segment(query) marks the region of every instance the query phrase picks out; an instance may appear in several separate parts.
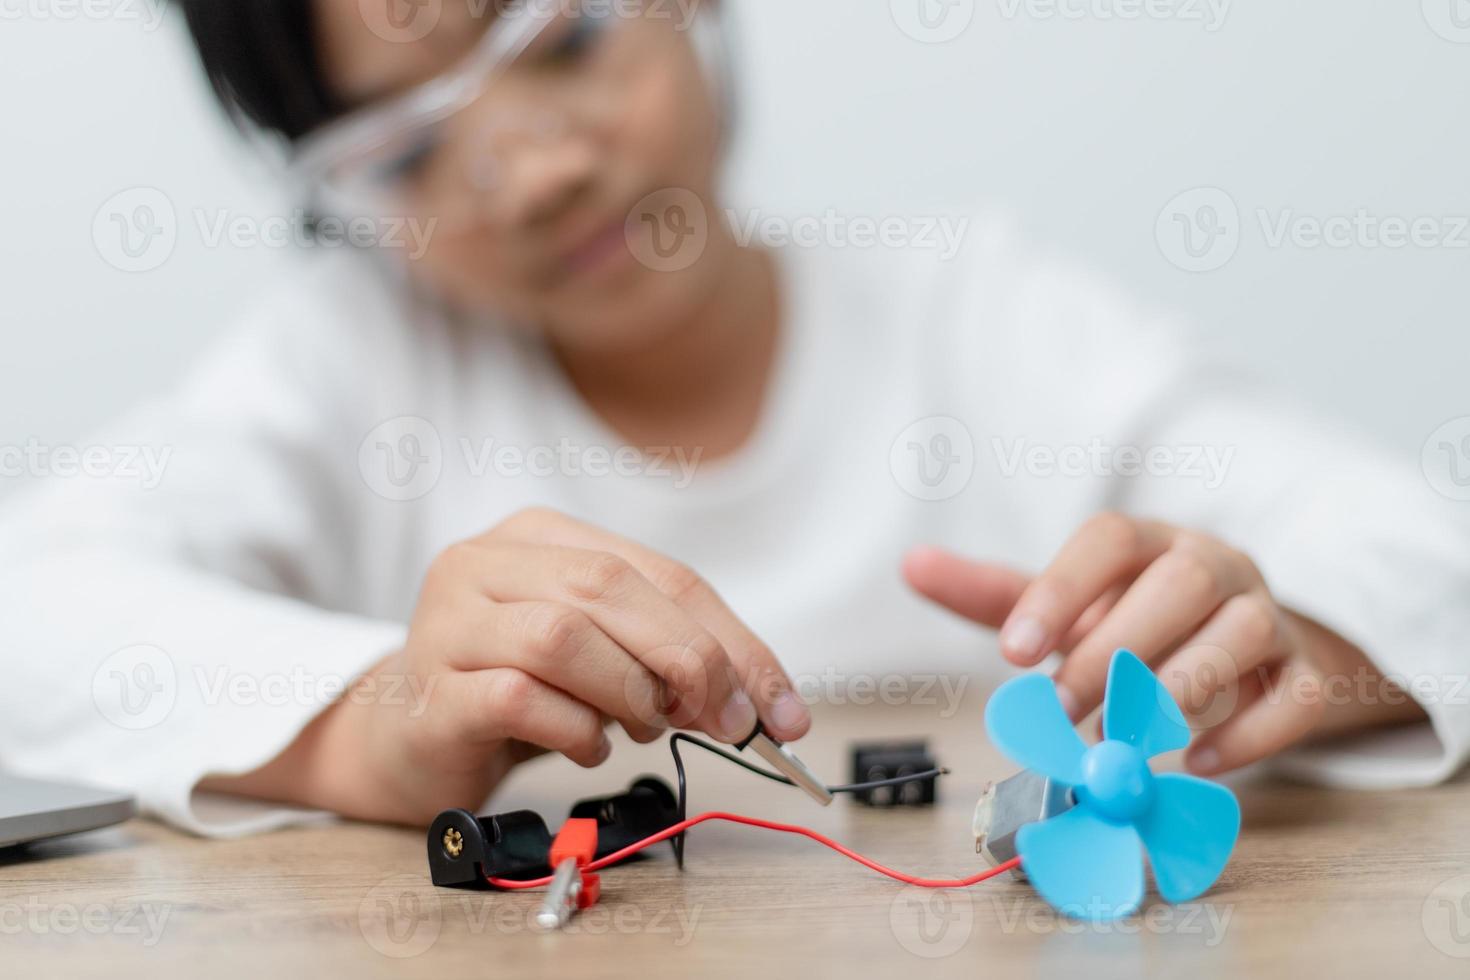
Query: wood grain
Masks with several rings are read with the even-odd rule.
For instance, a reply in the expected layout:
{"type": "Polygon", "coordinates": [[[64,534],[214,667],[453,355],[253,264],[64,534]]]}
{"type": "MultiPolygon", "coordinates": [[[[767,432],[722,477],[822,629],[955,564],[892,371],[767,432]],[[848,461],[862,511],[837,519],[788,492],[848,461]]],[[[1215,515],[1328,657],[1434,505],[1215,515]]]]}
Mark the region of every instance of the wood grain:
{"type": "MultiPolygon", "coordinates": [[[[603,902],[563,934],[543,935],[531,926],[535,896],[433,889],[427,879],[424,836],[420,831],[349,824],[300,829],[239,841],[199,841],[147,821],[0,855],[0,957],[5,977],[245,977],[290,976],[419,977],[770,976],[1140,977],[1470,977],[1470,784],[1395,794],[1337,792],[1253,779],[1238,783],[1247,822],[1237,855],[1217,888],[1199,902],[1179,909],[1155,903],[1125,923],[1092,928],[1059,919],[1022,883],[1000,878],[964,892],[922,893],[868,872],[811,842],[749,828],[707,824],[691,833],[688,870],[678,873],[665,846],[650,860],[605,874],[603,902]]],[[[973,803],[984,784],[1011,771],[986,745],[979,720],[984,691],[973,691],[951,712],[925,706],[826,709],[799,754],[835,781],[846,780],[845,746],[854,739],[928,734],[953,774],[942,784],[942,803],[931,810],[875,811],[841,800],[828,809],[692,749],[688,754],[693,812],[717,808],[808,824],[896,868],[945,878],[979,870],[968,829],[973,803]]],[[[549,758],[522,768],[503,790],[495,809],[536,808],[555,826],[575,799],[617,790],[645,771],[673,777],[666,746],[626,746],[595,773],[549,758]]]]}

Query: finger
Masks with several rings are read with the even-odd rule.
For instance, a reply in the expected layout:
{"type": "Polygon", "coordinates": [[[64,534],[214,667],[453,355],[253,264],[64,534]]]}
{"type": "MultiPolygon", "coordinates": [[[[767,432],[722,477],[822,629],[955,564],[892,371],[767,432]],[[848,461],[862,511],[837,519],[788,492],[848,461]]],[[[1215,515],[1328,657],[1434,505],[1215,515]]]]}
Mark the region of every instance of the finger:
{"type": "Polygon", "coordinates": [[[644,743],[657,739],[669,724],[659,710],[661,691],[658,678],[579,610],[551,602],[486,603],[484,613],[470,625],[478,640],[466,653],[450,656],[452,666],[469,671],[509,666],[522,670],[598,710],[604,716],[619,723],[633,740],[644,743]]]}
{"type": "Polygon", "coordinates": [[[807,734],[812,723],[809,709],[796,694],[792,682],[772,650],[731,611],[713,588],[685,566],[675,565],[666,567],[635,565],[695,620],[711,631],[723,646],[735,671],[736,681],[753,699],[758,714],[769,732],[783,741],[794,741],[807,734]]]}
{"type": "Polygon", "coordinates": [[[1111,587],[1083,613],[1068,631],[1067,636],[1056,646],[1056,650],[1066,655],[1076,649],[1097,627],[1112,610],[1127,591],[1127,584],[1121,583],[1111,587]]]}
{"type": "Polygon", "coordinates": [[[1213,776],[1257,761],[1290,747],[1314,729],[1323,712],[1324,704],[1321,694],[1322,678],[1315,668],[1300,660],[1290,660],[1271,671],[1262,685],[1263,693],[1237,712],[1230,721],[1197,740],[1185,757],[1185,763],[1191,772],[1203,776],[1213,776]]]}
{"type": "Polygon", "coordinates": [[[795,693],[793,684],[774,653],[727,605],[712,586],[686,566],[636,542],[553,512],[535,512],[512,526],[512,533],[520,540],[532,543],[609,552],[622,557],[719,640],[737,673],[739,684],[753,699],[760,718],[777,737],[791,741],[805,734],[810,726],[810,713],[795,693]]]}
{"type": "Polygon", "coordinates": [[[1156,669],[1156,674],[1185,714],[1192,730],[1198,735],[1224,724],[1244,707],[1241,679],[1251,677],[1264,665],[1284,660],[1289,650],[1288,631],[1282,611],[1267,595],[1254,591],[1232,597],[1194,634],[1156,669]]]}
{"type": "MultiPolygon", "coordinates": [[[[1240,674],[1233,688],[1228,689],[1228,696],[1223,694],[1213,697],[1203,693],[1200,697],[1202,709],[1212,721],[1203,722],[1189,715],[1188,709],[1181,707],[1185,712],[1186,721],[1190,726],[1192,739],[1197,733],[1222,723],[1217,717],[1217,712],[1224,715],[1226,721],[1243,711],[1263,695],[1265,688],[1265,680],[1274,668],[1274,664],[1268,662],[1240,674]]],[[[1097,720],[1096,732],[1099,739],[1105,738],[1105,720],[1100,715],[1097,720]]]]}
{"type": "Polygon", "coordinates": [[[561,753],[583,767],[592,768],[607,760],[613,748],[603,729],[603,721],[596,710],[517,668],[500,668],[454,675],[445,681],[450,693],[451,724],[456,741],[480,743],[504,740],[518,740],[561,753]]]}
{"type": "Polygon", "coordinates": [[[1015,606],[1031,580],[1029,576],[1004,566],[992,563],[971,561],[939,548],[924,547],[912,550],[904,559],[902,569],[905,579],[915,591],[958,614],[982,625],[999,628],[1015,606]]]}
{"type": "Polygon", "coordinates": [[[1055,678],[1073,718],[1083,717],[1101,702],[1113,653],[1126,647],[1146,663],[1154,663],[1202,625],[1230,597],[1252,587],[1256,583],[1246,567],[1228,548],[1210,543],[1180,545],[1179,541],[1144,570],[1105,617],[1070,653],[1055,678]]]}
{"type": "MultiPolygon", "coordinates": [[[[938,548],[925,547],[912,550],[906,557],[903,566],[903,575],[914,590],[960,615],[983,625],[999,628],[1033,578],[1001,564],[971,561],[938,548]]],[[[1116,585],[1108,590],[1083,613],[1056,648],[1063,652],[1069,651],[1090,632],[1123,594],[1124,586],[1116,585]]]]}
{"type": "Polygon", "coordinates": [[[661,679],[665,687],[664,702],[671,707],[670,721],[680,727],[693,727],[726,742],[735,743],[747,737],[756,725],[757,715],[749,696],[741,686],[725,649],[718,639],[651,583],[629,561],[611,553],[550,546],[501,544],[491,547],[476,547],[464,574],[477,577],[478,584],[490,598],[503,603],[550,601],[568,605],[584,613],[599,629],[661,679]]]}
{"type": "Polygon", "coordinates": [[[1034,666],[1055,648],[1079,617],[1116,583],[1132,579],[1167,549],[1175,532],[1158,522],[1138,521],[1111,512],[1092,519],[1064,547],[1052,564],[1027,587],[1003,626],[1000,639],[1003,654],[1017,666],[1034,666]]]}

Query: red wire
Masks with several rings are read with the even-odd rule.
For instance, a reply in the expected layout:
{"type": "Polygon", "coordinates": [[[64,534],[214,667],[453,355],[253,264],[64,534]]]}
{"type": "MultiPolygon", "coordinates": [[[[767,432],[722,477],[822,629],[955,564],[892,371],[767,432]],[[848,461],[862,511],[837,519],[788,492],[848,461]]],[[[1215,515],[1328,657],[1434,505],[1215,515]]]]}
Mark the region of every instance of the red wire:
{"type": "MultiPolygon", "coordinates": [[[[660,832],[591,863],[586,870],[598,871],[623,860],[635,853],[675,836],[699,824],[713,820],[720,820],[808,837],[885,876],[912,885],[929,888],[959,888],[968,887],[1020,866],[1020,859],[1016,858],[966,878],[949,880],[919,878],[890,869],[809,828],[772,822],[725,812],[708,812],[687,819],[660,832]]],[[[551,876],[524,882],[497,878],[486,875],[486,881],[494,887],[510,890],[537,888],[551,884],[551,876]]]]}

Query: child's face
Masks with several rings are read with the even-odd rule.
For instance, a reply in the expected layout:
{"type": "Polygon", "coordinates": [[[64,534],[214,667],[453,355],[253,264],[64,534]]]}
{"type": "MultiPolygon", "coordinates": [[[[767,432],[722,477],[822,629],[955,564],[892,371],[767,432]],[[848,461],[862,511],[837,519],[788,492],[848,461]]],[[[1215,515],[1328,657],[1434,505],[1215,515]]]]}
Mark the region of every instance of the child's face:
{"type": "MultiPolygon", "coordinates": [[[[712,192],[722,127],[716,99],[689,37],[681,4],[653,4],[640,14],[628,0],[594,5],[611,16],[589,20],[573,0],[545,0],[573,13],[548,30],[535,59],[521,59],[476,102],[438,127],[431,146],[413,159],[405,177],[409,215],[382,215],[438,220],[413,271],[457,305],[535,324],[564,346],[587,350],[626,348],[646,342],[686,318],[707,299],[731,250],[728,237],[713,233],[701,259],[682,271],[655,270],[639,261],[623,232],[631,211],[649,195],[671,188],[693,193],[713,215],[712,192]]],[[[505,0],[317,0],[318,40],[324,71],[335,93],[350,106],[369,104],[438,76],[468,54],[494,22],[505,0]]]]}

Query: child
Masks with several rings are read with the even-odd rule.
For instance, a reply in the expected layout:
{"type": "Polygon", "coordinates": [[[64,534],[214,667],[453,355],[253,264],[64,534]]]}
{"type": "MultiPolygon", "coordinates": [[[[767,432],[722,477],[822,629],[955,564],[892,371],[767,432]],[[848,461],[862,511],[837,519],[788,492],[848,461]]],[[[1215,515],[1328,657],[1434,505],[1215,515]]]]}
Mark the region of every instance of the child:
{"type": "Polygon", "coordinates": [[[323,221],[376,221],[381,245],[302,266],[181,388],[114,427],[110,442],[168,451],[167,475],[153,491],[96,479],[40,488],[7,508],[0,542],[10,674],[0,715],[5,766],[132,788],[151,812],[203,835],[249,834],[324,810],[370,820],[423,823],[447,806],[479,807],[513,765],[547,750],[594,767],[611,754],[610,722],[641,742],[680,726],[736,743],[760,721],[781,739],[800,739],[811,723],[795,679],[826,669],[844,676],[986,669],[970,622],[998,629],[1003,659],[1026,669],[1060,653],[1058,682],[1076,719],[1100,703],[1109,655],[1125,645],[1155,667],[1198,722],[1186,765],[1211,776],[1326,736],[1361,735],[1296,760],[1320,778],[1375,785],[1443,780],[1466,758],[1470,725],[1462,689],[1470,565],[1464,514],[1359,442],[1204,364],[1174,325],[1145,317],[1086,275],[1027,259],[989,226],[949,262],[922,251],[741,247],[720,214],[716,184],[726,119],[715,12],[680,23],[672,5],[416,5],[433,23],[391,18],[390,0],[187,0],[184,6],[214,88],[245,125],[282,137],[323,221]],[[427,232],[412,256],[392,246],[393,227],[427,232]],[[900,588],[899,568],[916,591],[961,615],[944,617],[900,588]]]}

